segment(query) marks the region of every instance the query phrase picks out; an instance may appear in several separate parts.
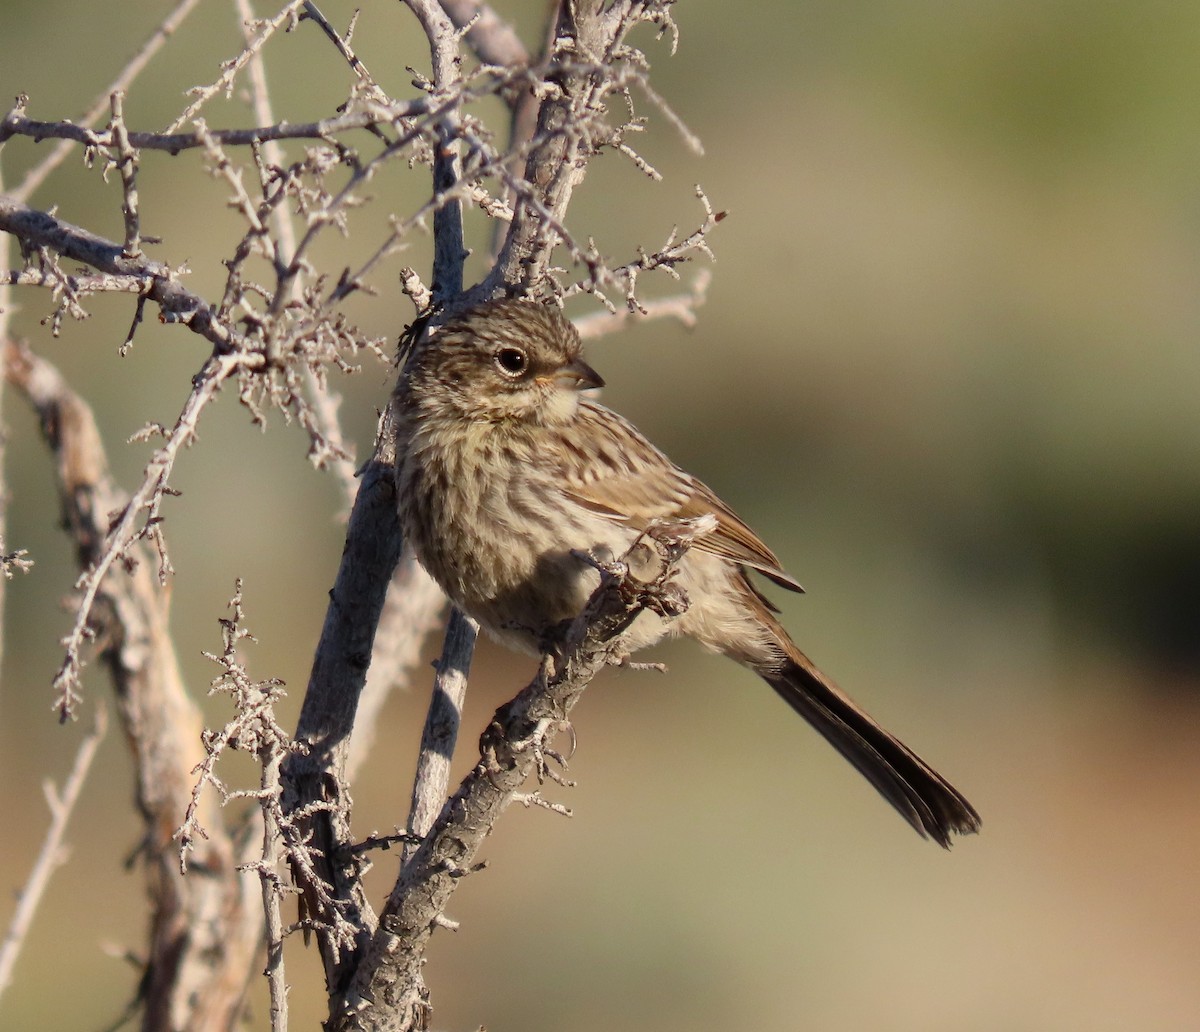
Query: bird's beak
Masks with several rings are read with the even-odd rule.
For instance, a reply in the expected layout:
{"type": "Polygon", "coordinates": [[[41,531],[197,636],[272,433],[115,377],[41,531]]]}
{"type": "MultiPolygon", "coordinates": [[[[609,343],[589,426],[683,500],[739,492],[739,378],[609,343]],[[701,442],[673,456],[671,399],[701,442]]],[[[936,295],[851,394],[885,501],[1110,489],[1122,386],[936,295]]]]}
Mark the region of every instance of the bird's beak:
{"type": "Polygon", "coordinates": [[[554,374],[554,379],[568,381],[578,390],[582,390],[605,387],[605,382],[599,374],[581,359],[577,358],[559,368],[554,374]]]}

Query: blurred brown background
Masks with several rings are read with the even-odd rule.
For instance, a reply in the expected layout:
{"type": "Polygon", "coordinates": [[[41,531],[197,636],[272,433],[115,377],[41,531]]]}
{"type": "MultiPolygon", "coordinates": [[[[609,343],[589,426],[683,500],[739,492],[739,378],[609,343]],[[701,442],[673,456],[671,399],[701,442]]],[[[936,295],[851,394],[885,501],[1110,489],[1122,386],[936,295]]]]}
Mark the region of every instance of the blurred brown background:
{"type": "MultiPolygon", "coordinates": [[[[795,637],[838,680],[957,783],[984,814],[984,834],[946,854],[919,839],[753,676],[689,646],[667,650],[668,675],[608,673],[578,709],[570,821],[541,812],[511,811],[488,847],[491,868],[464,883],[451,910],[463,930],[437,937],[428,971],[437,1028],[524,1032],[719,1028],[1002,1032],[1194,1029],[1200,1021],[1197,873],[1200,771],[1200,412],[1200,299],[1200,7],[1163,3],[728,3],[680,2],[680,53],[647,40],[656,85],[707,144],[696,161],[659,117],[639,145],[667,177],[656,185],[611,153],[597,161],[572,213],[572,226],[618,260],[700,220],[692,183],[732,213],[711,238],[720,260],[699,328],[654,322],[592,345],[590,358],[610,382],[604,398],[741,510],[809,591],[780,601],[795,637]]],[[[187,674],[201,692],[235,576],[244,577],[253,673],[289,682],[293,720],[342,541],[334,482],[305,465],[303,435],[278,421],[262,436],[227,395],[179,466],[167,530],[176,569],[172,610],[187,674]]],[[[122,865],[137,847],[127,756],[111,731],[68,836],[72,846],[0,1010],[3,1027],[101,1028],[135,991],[133,969],[111,955],[142,941],[140,877],[122,865]]],[[[59,604],[73,578],[43,446],[21,401],[8,397],[10,546],[30,549],[37,568],[9,585],[0,757],[5,794],[0,883],[11,893],[23,882],[47,821],[37,783],[63,777],[84,727],[56,725],[48,685],[68,621],[59,604]]],[[[122,482],[132,485],[148,452],[122,443],[147,420],[173,421],[204,351],[197,337],[149,321],[127,359],[116,356],[134,308],[127,298],[94,301],[93,318],[48,339],[49,296],[23,290],[14,326],[92,398],[122,482]]],[[[0,97],[29,92],[33,117],[70,118],[91,102],[170,4],[3,0],[0,97]]],[[[143,169],[144,230],[166,238],[155,257],[191,266],[195,289],[213,292],[236,224],[198,158],[150,156],[143,169]]],[[[240,37],[230,5],[209,0],[132,92],[126,111],[134,128],[159,128],[183,107],[182,89],[211,80],[240,37]]],[[[425,684],[391,703],[368,774],[354,787],[360,833],[403,821],[425,684]]],[[[349,73],[307,24],[268,50],[280,117],[324,117],[344,96],[349,73]]],[[[395,94],[428,56],[401,4],[367,6],[356,44],[395,94]]],[[[71,161],[33,201],[119,239],[119,188],[71,161]]],[[[462,764],[492,709],[530,674],[530,663],[484,647],[468,701],[462,764]]],[[[330,243],[330,272],[382,240],[384,218],[427,190],[424,171],[382,180],[351,244],[330,243]]],[[[344,384],[346,421],[364,455],[391,373],[371,360],[344,384]]],[[[365,331],[393,339],[410,313],[391,266],[353,312],[365,331]]],[[[294,1027],[316,1027],[322,994],[316,953],[295,948],[289,958],[294,1027]]],[[[1,157],[9,184],[50,145],[11,140],[1,157]]],[[[499,4],[529,39],[540,31],[541,4],[499,4]]],[[[251,124],[237,96],[207,113],[211,124],[251,124]]],[[[103,676],[90,670],[88,707],[105,697],[103,676]]],[[[351,5],[329,0],[325,13],[345,25],[351,5]]],[[[422,244],[400,260],[427,269],[422,244]]],[[[381,855],[377,894],[395,871],[381,855]]]]}

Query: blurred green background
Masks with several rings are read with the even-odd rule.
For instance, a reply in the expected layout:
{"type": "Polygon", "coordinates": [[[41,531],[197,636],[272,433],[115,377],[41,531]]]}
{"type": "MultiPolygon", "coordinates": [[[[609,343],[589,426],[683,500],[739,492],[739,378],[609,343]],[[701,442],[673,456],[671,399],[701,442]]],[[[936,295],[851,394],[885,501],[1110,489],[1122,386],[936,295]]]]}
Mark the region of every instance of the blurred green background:
{"type": "MultiPolygon", "coordinates": [[[[464,882],[451,910],[462,931],[437,936],[427,971],[438,1028],[526,1032],[719,1028],[1003,1032],[1195,1029],[1200,1000],[1196,867],[1200,776],[1200,417],[1200,299],[1200,7],[1169,3],[686,2],[675,9],[683,36],[677,57],[644,33],[657,88],[706,142],[697,161],[659,116],[636,142],[667,179],[654,184],[611,153],[596,161],[569,224],[618,261],[700,221],[693,182],[731,214],[711,238],[719,260],[698,328],[652,322],[593,344],[589,357],[610,382],[604,398],[739,508],[809,591],[780,601],[796,639],[819,663],[961,787],[984,815],[984,834],[946,854],[916,838],[840,760],[749,674],[685,645],[665,651],[669,674],[608,673],[577,710],[576,789],[556,791],[577,817],[513,810],[488,845],[489,870],[464,882]]],[[[179,465],[166,527],[175,566],[173,617],[187,676],[202,694],[235,576],[244,577],[253,673],[288,681],[292,722],[342,543],[336,484],[304,463],[304,436],[276,419],[264,436],[227,394],[179,465]]],[[[7,397],[9,546],[29,549],[38,566],[9,585],[0,728],[0,782],[7,784],[0,882],[11,894],[23,883],[48,819],[35,783],[62,778],[106,684],[93,669],[80,724],[56,725],[48,691],[73,576],[44,448],[23,402],[7,397]]],[[[71,862],[57,877],[0,1012],[3,1027],[100,1028],[135,991],[135,971],[113,954],[142,945],[142,881],[123,864],[137,846],[127,755],[111,731],[70,831],[71,862]]],[[[134,310],[127,297],[92,301],[93,317],[49,339],[47,293],[24,290],[13,326],[92,398],[121,482],[134,485],[148,451],[123,442],[147,420],[173,421],[205,352],[198,337],[147,321],[129,358],[116,355],[134,310]]],[[[170,4],[4,0],[0,97],[28,92],[33,117],[71,118],[92,101],[170,4]]],[[[198,157],[147,156],[143,166],[144,231],[164,237],[154,256],[192,268],[191,285],[211,296],[239,226],[198,157]]],[[[232,5],[207,0],[132,91],[126,108],[134,128],[161,128],[239,46],[232,5]]],[[[354,790],[360,834],[401,823],[426,694],[424,684],[390,702],[372,762],[354,790]]],[[[267,51],[279,116],[310,121],[343,100],[349,74],[311,25],[302,25],[267,51]]],[[[362,260],[427,188],[424,171],[397,168],[375,182],[350,242],[328,241],[329,272],[362,260]]],[[[355,44],[394,95],[428,54],[399,3],[366,5],[355,44]]],[[[33,201],[119,239],[119,188],[71,160],[33,201]]],[[[494,707],[530,674],[530,663],[484,646],[476,662],[460,766],[494,707]]],[[[417,241],[351,310],[365,332],[393,340],[412,311],[395,286],[398,263],[428,269],[428,246],[417,241]]],[[[364,456],[391,371],[372,360],[342,383],[346,423],[364,456]]],[[[319,962],[296,943],[289,957],[294,1028],[314,1028],[322,1012],[319,962]]],[[[50,145],[12,139],[0,157],[10,186],[50,145]]],[[[541,3],[497,4],[530,40],[540,33],[541,3]]],[[[210,107],[211,125],[251,124],[243,96],[210,107]]],[[[394,874],[393,857],[379,857],[376,898],[394,874]]],[[[344,26],[352,5],[328,0],[325,13],[344,26]]]]}

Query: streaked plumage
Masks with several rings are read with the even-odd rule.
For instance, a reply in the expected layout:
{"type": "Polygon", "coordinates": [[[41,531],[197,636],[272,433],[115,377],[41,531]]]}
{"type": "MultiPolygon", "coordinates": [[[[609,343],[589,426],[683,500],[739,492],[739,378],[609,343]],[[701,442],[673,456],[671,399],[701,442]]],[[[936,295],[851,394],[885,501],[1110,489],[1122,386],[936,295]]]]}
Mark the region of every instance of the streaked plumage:
{"type": "Polygon", "coordinates": [[[714,514],[719,526],[684,555],[676,574],[692,605],[671,622],[645,611],[631,627],[631,650],[670,636],[688,635],[752,668],[846,757],[917,830],[947,847],[952,834],[977,831],[980,817],[954,788],[840,691],[795,646],[749,578],[750,569],[791,590],[801,590],[758,536],[707,487],[672,463],[625,419],[581,393],[603,381],[580,357],[580,338],[557,309],[506,300],[481,306],[446,323],[431,342],[412,356],[400,381],[397,480],[401,524],[420,561],[453,601],[508,646],[534,652],[552,628],[578,614],[597,583],[597,572],[571,553],[583,549],[601,557],[621,556],[652,520],[714,514]]]}

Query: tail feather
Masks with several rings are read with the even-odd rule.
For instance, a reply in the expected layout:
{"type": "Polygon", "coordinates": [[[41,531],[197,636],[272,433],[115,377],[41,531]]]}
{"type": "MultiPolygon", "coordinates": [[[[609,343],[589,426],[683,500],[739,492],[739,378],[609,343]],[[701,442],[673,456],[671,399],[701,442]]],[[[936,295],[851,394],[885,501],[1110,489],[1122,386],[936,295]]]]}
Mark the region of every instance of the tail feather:
{"type": "Polygon", "coordinates": [[[880,792],[918,833],[949,849],[952,835],[976,833],[982,824],[978,813],[957,790],[910,749],[875,722],[867,713],[832,683],[787,638],[784,664],[755,665],[758,673],[880,792]]]}

